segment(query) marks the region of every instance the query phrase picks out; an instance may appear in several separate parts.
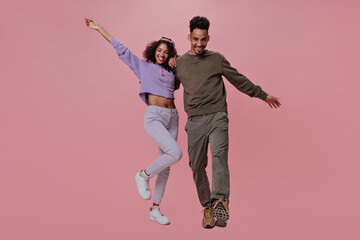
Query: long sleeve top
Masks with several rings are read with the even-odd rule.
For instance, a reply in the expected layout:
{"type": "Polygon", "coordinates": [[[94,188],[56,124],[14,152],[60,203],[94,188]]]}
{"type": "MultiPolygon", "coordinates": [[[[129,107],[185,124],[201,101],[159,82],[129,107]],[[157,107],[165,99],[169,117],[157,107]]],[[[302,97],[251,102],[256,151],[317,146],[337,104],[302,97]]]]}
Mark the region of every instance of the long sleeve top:
{"type": "Polygon", "coordinates": [[[267,93],[262,90],[261,87],[254,84],[248,79],[234,68],[230,64],[223,55],[217,52],[206,50],[203,55],[190,55],[188,52],[177,58],[176,77],[182,84],[184,89],[184,108],[189,117],[197,115],[202,115],[222,111],[227,112],[226,91],[222,76],[223,76],[233,85],[239,90],[251,97],[256,97],[263,100],[267,97],[267,93]]]}
{"type": "Polygon", "coordinates": [[[148,105],[148,101],[146,93],[149,93],[155,95],[174,99],[174,83],[175,77],[173,73],[168,71],[160,65],[157,65],[151,62],[146,61],[140,59],[133,53],[123,44],[114,38],[110,43],[115,49],[118,56],[124,63],[130,67],[137,77],[141,81],[139,93],[140,98],[148,105]]]}

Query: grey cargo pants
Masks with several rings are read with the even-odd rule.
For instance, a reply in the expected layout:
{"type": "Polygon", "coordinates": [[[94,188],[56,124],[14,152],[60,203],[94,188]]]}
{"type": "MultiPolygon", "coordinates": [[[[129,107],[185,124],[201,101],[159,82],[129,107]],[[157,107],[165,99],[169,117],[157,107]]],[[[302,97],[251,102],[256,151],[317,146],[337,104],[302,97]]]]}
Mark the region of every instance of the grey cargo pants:
{"type": "Polygon", "coordinates": [[[189,117],[185,127],[188,137],[188,144],[189,164],[193,172],[193,178],[196,186],[199,199],[202,206],[209,206],[211,203],[211,198],[222,199],[229,201],[229,195],[230,187],[228,163],[228,126],[229,120],[226,112],[218,112],[204,115],[189,117]],[[212,156],[212,191],[210,190],[210,186],[206,170],[208,159],[207,153],[209,142],[212,156]]]}

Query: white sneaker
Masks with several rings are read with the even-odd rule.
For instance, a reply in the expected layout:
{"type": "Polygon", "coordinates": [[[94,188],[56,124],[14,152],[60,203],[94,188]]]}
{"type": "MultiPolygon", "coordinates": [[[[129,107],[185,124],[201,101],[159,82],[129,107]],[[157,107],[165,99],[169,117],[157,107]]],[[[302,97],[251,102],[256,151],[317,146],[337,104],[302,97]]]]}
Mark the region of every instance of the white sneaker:
{"type": "Polygon", "coordinates": [[[149,218],[150,220],[158,222],[159,224],[166,225],[170,224],[170,220],[160,212],[160,210],[158,206],[152,206],[154,207],[150,208],[150,216],[149,218]]]}
{"type": "Polygon", "coordinates": [[[136,174],[135,178],[138,190],[139,193],[141,197],[145,200],[149,200],[151,196],[151,191],[149,187],[149,181],[150,177],[146,175],[143,171],[143,169],[136,174]]]}

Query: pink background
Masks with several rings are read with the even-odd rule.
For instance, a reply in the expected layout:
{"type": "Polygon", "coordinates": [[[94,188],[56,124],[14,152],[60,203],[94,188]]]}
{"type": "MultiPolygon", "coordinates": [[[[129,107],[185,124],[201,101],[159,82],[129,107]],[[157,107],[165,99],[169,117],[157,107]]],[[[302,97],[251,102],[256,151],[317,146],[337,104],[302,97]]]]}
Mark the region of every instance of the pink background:
{"type": "Polygon", "coordinates": [[[264,0],[219,1],[191,0],[125,1],[24,0],[0,2],[1,37],[0,60],[0,240],[145,239],[244,239],[249,240],[360,239],[359,146],[360,129],[359,96],[360,30],[359,1],[314,0],[310,1],[264,0]],[[184,155],[183,160],[173,167],[161,208],[172,222],[170,226],[161,226],[148,220],[148,212],[151,202],[143,201],[138,195],[134,180],[135,173],[149,164],[157,154],[157,149],[143,128],[143,117],[146,107],[138,96],[138,82],[133,73],[117,57],[114,50],[98,33],[87,28],[83,20],[85,16],[94,18],[140,57],[147,42],[163,36],[174,38],[179,54],[189,50],[187,38],[189,20],[196,15],[206,16],[211,20],[209,49],[223,53],[234,66],[270,94],[281,98],[282,107],[274,111],[260,100],[249,98],[227,83],[230,125],[231,217],[226,229],[205,230],[201,228],[202,215],[188,163],[186,135],[183,129],[186,121],[182,103],[182,90],[176,93],[176,101],[180,116],[179,143],[184,155]]]}

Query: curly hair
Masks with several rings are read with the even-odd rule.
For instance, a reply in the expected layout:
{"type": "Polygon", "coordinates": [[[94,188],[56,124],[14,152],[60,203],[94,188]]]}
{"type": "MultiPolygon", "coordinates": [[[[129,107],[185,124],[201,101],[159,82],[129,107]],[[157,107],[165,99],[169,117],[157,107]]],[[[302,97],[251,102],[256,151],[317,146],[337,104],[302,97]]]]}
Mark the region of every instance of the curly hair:
{"type": "Polygon", "coordinates": [[[175,48],[175,44],[171,41],[160,39],[161,40],[156,40],[149,43],[143,53],[143,55],[146,60],[155,64],[156,63],[155,54],[156,51],[158,47],[161,43],[165,43],[167,45],[168,49],[168,57],[162,65],[167,71],[171,71],[173,70],[168,64],[168,59],[173,58],[171,57],[177,56],[177,52],[175,48]]]}
{"type": "Polygon", "coordinates": [[[198,28],[196,29],[208,30],[210,25],[210,24],[209,20],[205,17],[195,16],[190,21],[190,26],[189,24],[190,30],[190,34],[194,29],[198,28]]]}

